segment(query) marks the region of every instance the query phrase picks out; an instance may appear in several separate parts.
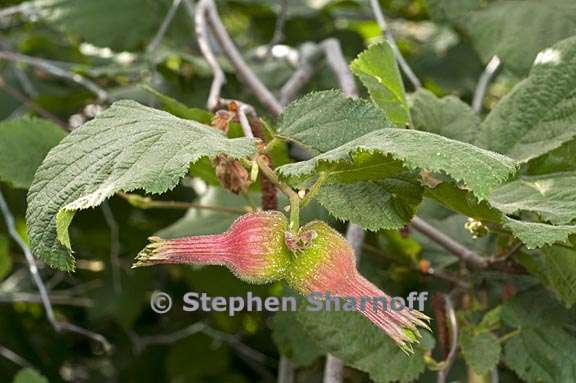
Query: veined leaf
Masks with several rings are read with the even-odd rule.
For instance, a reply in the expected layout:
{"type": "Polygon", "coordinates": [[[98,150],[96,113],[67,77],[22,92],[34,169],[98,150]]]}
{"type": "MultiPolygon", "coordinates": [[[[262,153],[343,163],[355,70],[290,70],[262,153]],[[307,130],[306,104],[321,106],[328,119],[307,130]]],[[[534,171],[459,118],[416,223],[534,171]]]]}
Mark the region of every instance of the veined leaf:
{"type": "Polygon", "coordinates": [[[512,0],[491,2],[481,9],[471,12],[460,24],[470,32],[474,45],[486,62],[494,55],[498,56],[507,68],[519,74],[526,74],[539,51],[573,35],[576,27],[576,4],[571,0],[526,0],[522,1],[512,0]]]}
{"type": "MultiPolygon", "coordinates": [[[[109,47],[117,51],[139,49],[147,39],[151,39],[160,26],[172,1],[164,0],[107,0],[89,1],[67,0],[35,0],[34,5],[39,9],[41,17],[49,23],[66,32],[79,35],[89,43],[102,47],[109,47]]],[[[174,23],[180,25],[180,31],[188,30],[184,23],[174,23]]]]}
{"type": "Polygon", "coordinates": [[[540,157],[531,160],[528,164],[528,173],[534,175],[561,172],[576,171],[576,139],[564,144],[558,148],[540,157]]]}
{"type": "Polygon", "coordinates": [[[424,170],[435,172],[443,172],[458,182],[462,182],[480,199],[486,198],[491,189],[503,182],[516,170],[515,162],[507,157],[463,143],[430,133],[404,129],[383,129],[365,135],[342,146],[306,161],[282,166],[278,168],[279,173],[285,177],[305,178],[320,172],[330,173],[352,168],[358,156],[369,154],[389,156],[387,161],[401,161],[406,168],[424,170]]]}
{"type": "Polygon", "coordinates": [[[331,150],[374,130],[392,127],[380,110],[370,102],[345,97],[340,91],[331,90],[308,94],[292,103],[281,113],[278,129],[278,137],[300,144],[313,154],[318,154],[331,150]]]}
{"type": "Polygon", "coordinates": [[[462,331],[459,341],[465,361],[474,371],[477,375],[483,375],[489,372],[495,367],[496,367],[500,359],[501,347],[496,336],[490,332],[484,331],[477,333],[470,331],[462,331]]]}
{"type": "Polygon", "coordinates": [[[32,182],[36,170],[50,149],[59,143],[66,134],[62,129],[51,122],[46,120],[24,117],[19,119],[4,121],[0,123],[0,181],[4,181],[9,183],[16,188],[28,188],[32,182]]]}
{"type": "Polygon", "coordinates": [[[528,249],[534,249],[549,245],[568,241],[570,236],[576,234],[576,225],[551,225],[543,223],[529,222],[521,221],[509,218],[504,218],[503,222],[503,226],[511,231],[513,235],[522,241],[528,249]]]}
{"type": "Polygon", "coordinates": [[[383,229],[398,229],[407,224],[414,215],[416,209],[422,198],[422,187],[408,178],[393,177],[375,181],[358,182],[350,184],[330,184],[322,186],[317,195],[318,202],[337,218],[344,221],[350,221],[372,231],[383,229]]]}
{"type": "Polygon", "coordinates": [[[296,319],[296,313],[280,311],[276,313],[273,318],[272,327],[272,338],[283,356],[288,357],[296,366],[303,367],[311,365],[317,359],[324,355],[309,337],[300,324],[296,319]]]}
{"type": "MultiPolygon", "coordinates": [[[[563,41],[541,52],[536,60],[528,78],[523,81],[498,103],[485,120],[479,139],[486,148],[502,153],[521,161],[528,161],[555,149],[576,137],[576,36],[563,41]]],[[[516,2],[519,8],[533,1],[516,2]]],[[[510,23],[509,16],[502,12],[503,17],[510,23]]],[[[556,25],[556,20],[550,25],[556,25]]],[[[526,25],[526,19],[522,25],[526,25]]]]}
{"type": "Polygon", "coordinates": [[[523,293],[515,297],[503,305],[502,314],[503,321],[510,326],[519,329],[520,333],[506,342],[504,349],[504,362],[524,381],[531,383],[567,383],[576,381],[576,368],[573,363],[569,362],[576,351],[576,338],[567,326],[573,325],[573,314],[563,308],[556,302],[543,290],[536,290],[523,293]]]}
{"type": "Polygon", "coordinates": [[[543,266],[539,272],[545,275],[547,284],[555,293],[558,298],[569,308],[576,303],[576,249],[557,246],[544,248],[543,266]]]}
{"type": "Polygon", "coordinates": [[[491,204],[507,214],[514,214],[520,212],[530,212],[537,213],[544,221],[548,221],[554,224],[566,224],[576,219],[576,172],[569,173],[557,173],[540,176],[527,176],[499,187],[495,189],[489,198],[491,204]]]}
{"type": "Polygon", "coordinates": [[[201,109],[189,107],[188,106],[173,98],[165,95],[150,86],[144,86],[145,90],[157,98],[163,105],[166,111],[177,117],[197,121],[204,124],[209,124],[212,118],[212,114],[207,111],[201,109]]]}
{"type": "Polygon", "coordinates": [[[481,121],[477,114],[466,104],[456,97],[452,96],[441,98],[436,97],[433,93],[425,89],[420,89],[410,96],[412,118],[415,129],[429,132],[441,135],[445,137],[464,142],[470,143],[474,143],[479,132],[481,121]]]}
{"type": "Polygon", "coordinates": [[[404,86],[392,49],[387,42],[383,42],[376,45],[373,45],[359,55],[350,65],[351,70],[357,75],[368,90],[372,99],[376,105],[380,107],[391,122],[398,127],[403,128],[411,124],[410,112],[407,104],[404,86]]]}
{"type": "Polygon", "coordinates": [[[313,312],[302,309],[297,312],[297,319],[311,338],[324,352],[328,352],[340,358],[347,365],[368,373],[373,381],[378,383],[395,382],[413,382],[425,369],[424,359],[423,355],[426,349],[432,348],[433,341],[427,333],[423,333],[422,343],[416,347],[414,355],[408,355],[400,350],[386,334],[356,312],[333,312],[327,311],[313,312]],[[382,361],[387,361],[384,369],[382,361]]]}
{"type": "Polygon", "coordinates": [[[457,22],[471,11],[479,8],[481,4],[481,0],[426,0],[428,11],[432,19],[440,22],[445,21],[457,22]]]}
{"type": "Polygon", "coordinates": [[[119,101],[93,120],[69,134],[60,144],[51,150],[36,173],[28,195],[27,221],[31,246],[34,254],[53,267],[63,270],[74,271],[74,260],[71,249],[59,241],[68,242],[67,228],[74,211],[97,206],[107,198],[118,192],[140,189],[150,193],[162,193],[176,186],[179,180],[187,173],[189,165],[201,158],[225,154],[236,159],[254,154],[256,150],[254,141],[246,139],[228,139],[216,130],[193,121],[179,119],[167,113],[143,106],[133,101],[119,101]]]}
{"type": "Polygon", "coordinates": [[[486,200],[480,201],[470,192],[457,187],[454,183],[443,182],[435,187],[425,189],[425,196],[434,199],[444,206],[450,209],[460,213],[468,217],[483,221],[500,223],[502,219],[502,213],[496,209],[486,200]]]}

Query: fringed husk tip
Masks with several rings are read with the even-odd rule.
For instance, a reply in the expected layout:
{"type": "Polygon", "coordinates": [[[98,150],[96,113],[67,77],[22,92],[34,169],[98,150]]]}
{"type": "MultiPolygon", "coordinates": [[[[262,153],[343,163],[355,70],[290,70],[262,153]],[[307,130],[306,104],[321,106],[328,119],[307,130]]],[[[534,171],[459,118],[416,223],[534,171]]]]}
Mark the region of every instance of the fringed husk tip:
{"type": "Polygon", "coordinates": [[[164,240],[157,236],[153,236],[148,238],[150,242],[145,248],[141,250],[135,258],[135,263],[131,266],[132,269],[154,265],[158,259],[158,251],[163,246],[164,240]]]}

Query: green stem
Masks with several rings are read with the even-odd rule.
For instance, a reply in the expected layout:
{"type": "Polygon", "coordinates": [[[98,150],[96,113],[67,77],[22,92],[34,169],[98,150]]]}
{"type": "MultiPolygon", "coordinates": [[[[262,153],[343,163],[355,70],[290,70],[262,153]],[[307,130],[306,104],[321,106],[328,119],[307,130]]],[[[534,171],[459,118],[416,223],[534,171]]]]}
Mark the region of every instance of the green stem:
{"type": "Polygon", "coordinates": [[[318,178],[315,183],[311,186],[309,190],[306,194],[302,200],[301,205],[303,207],[307,205],[313,198],[327,178],[327,173],[323,172],[321,172],[318,178]]]}
{"type": "Polygon", "coordinates": [[[521,329],[519,328],[517,329],[512,331],[504,335],[498,339],[498,342],[501,344],[505,343],[505,342],[521,333],[521,329]]]}
{"type": "Polygon", "coordinates": [[[290,203],[290,230],[295,234],[298,232],[299,226],[300,199],[297,193],[290,187],[281,181],[280,180],[275,172],[268,165],[261,156],[257,156],[256,161],[260,169],[265,176],[274,184],[278,187],[278,189],[288,196],[290,203]]]}
{"type": "Polygon", "coordinates": [[[204,205],[181,201],[170,201],[154,200],[148,197],[141,196],[136,194],[124,193],[118,193],[118,195],[127,201],[131,205],[137,208],[144,209],[192,209],[190,208],[210,210],[234,214],[243,214],[248,211],[245,209],[229,207],[204,205]]]}

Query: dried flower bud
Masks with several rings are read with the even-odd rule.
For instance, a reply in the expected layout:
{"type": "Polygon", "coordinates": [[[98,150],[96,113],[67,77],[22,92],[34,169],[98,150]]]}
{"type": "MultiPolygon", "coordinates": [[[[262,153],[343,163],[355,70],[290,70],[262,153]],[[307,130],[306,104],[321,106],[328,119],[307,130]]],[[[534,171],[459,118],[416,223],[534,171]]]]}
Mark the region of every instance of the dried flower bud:
{"type": "Polygon", "coordinates": [[[281,213],[276,211],[266,211],[246,214],[236,220],[227,231],[221,234],[185,237],[172,240],[164,240],[154,236],[150,238],[151,243],[140,252],[133,267],[148,266],[159,264],[185,264],[208,265],[222,265],[228,267],[239,279],[252,283],[266,283],[281,279],[289,267],[291,256],[284,243],[284,234],[288,226],[287,218],[281,213]]]}
{"type": "MultiPolygon", "coordinates": [[[[361,298],[377,297],[386,299],[389,303],[390,298],[376,286],[360,275],[356,268],[356,260],[352,247],[338,232],[323,222],[315,221],[301,227],[300,232],[305,240],[306,246],[299,244],[300,250],[295,252],[295,257],[286,276],[287,281],[293,288],[306,295],[316,292],[329,293],[334,296],[361,298]],[[316,235],[305,234],[313,231],[316,235]]],[[[428,328],[427,322],[429,318],[421,312],[404,308],[399,310],[376,308],[370,303],[358,309],[362,314],[384,331],[402,348],[407,351],[411,351],[411,344],[417,342],[420,335],[417,327],[428,328]]],[[[290,243],[295,243],[293,237],[290,243]]]]}
{"type": "Polygon", "coordinates": [[[229,127],[230,122],[237,121],[236,114],[232,112],[224,110],[217,110],[211,120],[211,125],[215,128],[224,132],[224,133],[228,133],[229,127]]]}
{"type": "Polygon", "coordinates": [[[215,172],[217,177],[224,188],[236,194],[247,191],[251,183],[250,173],[243,167],[240,161],[223,156],[217,156],[214,160],[215,172]]]}

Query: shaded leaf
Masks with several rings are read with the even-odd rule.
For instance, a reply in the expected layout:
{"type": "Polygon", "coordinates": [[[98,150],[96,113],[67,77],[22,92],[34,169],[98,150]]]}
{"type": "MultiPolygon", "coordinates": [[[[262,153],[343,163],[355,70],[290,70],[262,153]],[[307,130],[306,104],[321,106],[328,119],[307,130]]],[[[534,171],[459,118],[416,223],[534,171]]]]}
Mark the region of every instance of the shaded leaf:
{"type": "Polygon", "coordinates": [[[310,93],[290,104],[281,114],[277,131],[279,137],[302,145],[313,154],[322,153],[331,150],[374,130],[391,127],[391,125],[380,110],[370,102],[345,97],[339,90],[326,91],[310,93]]]}
{"type": "Polygon", "coordinates": [[[416,208],[422,200],[422,188],[413,181],[397,177],[376,181],[357,182],[352,184],[331,184],[323,186],[319,191],[316,197],[319,203],[327,209],[332,215],[341,220],[348,221],[358,224],[366,229],[374,231],[382,229],[398,229],[407,224],[414,215],[416,208]]]}
{"type": "Polygon", "coordinates": [[[436,97],[433,93],[425,89],[420,89],[410,96],[412,119],[414,123],[414,128],[420,130],[442,135],[442,136],[463,142],[474,143],[479,132],[481,120],[475,112],[466,104],[458,98],[454,96],[449,96],[441,98],[436,97]]]}
{"type": "MultiPolygon", "coordinates": [[[[542,51],[536,60],[528,78],[520,83],[496,105],[484,122],[479,140],[487,148],[507,155],[518,160],[527,161],[555,149],[576,136],[576,36],[560,42],[552,47],[542,51]]],[[[519,7],[525,7],[524,3],[535,3],[531,1],[514,2],[519,7]]],[[[509,16],[503,13],[507,23],[510,23],[509,16]]],[[[521,25],[525,25],[528,21],[524,20],[521,25]]],[[[553,20],[553,25],[558,22],[553,20]]]]}
{"type": "Polygon", "coordinates": [[[303,367],[311,365],[317,359],[324,355],[316,346],[296,319],[296,314],[292,312],[278,312],[273,316],[272,327],[272,337],[279,350],[282,355],[287,357],[298,367],[303,367]]]}
{"type": "Polygon", "coordinates": [[[177,117],[197,121],[204,124],[210,124],[213,115],[207,111],[197,108],[188,107],[188,106],[173,98],[165,95],[150,86],[145,86],[144,89],[158,99],[162,104],[166,111],[177,117]]]}
{"type": "Polygon", "coordinates": [[[477,375],[483,375],[489,372],[496,367],[500,357],[501,347],[496,336],[489,332],[481,332],[476,334],[471,331],[462,331],[459,339],[459,343],[466,362],[474,371],[477,375]]]}
{"type": "Polygon", "coordinates": [[[556,246],[543,249],[544,254],[542,267],[540,273],[544,275],[549,288],[553,290],[558,298],[569,308],[576,302],[576,249],[556,246]]]}
{"type": "Polygon", "coordinates": [[[530,383],[567,383],[576,381],[576,365],[571,362],[576,351],[576,339],[568,329],[569,325],[573,324],[573,314],[564,309],[544,292],[536,289],[528,292],[520,294],[504,304],[502,312],[502,319],[508,325],[519,329],[520,333],[506,342],[504,349],[504,362],[523,380],[530,383]]]}
{"type": "Polygon", "coordinates": [[[471,34],[473,43],[486,63],[493,55],[497,55],[507,68],[519,74],[523,74],[528,71],[539,51],[561,40],[573,35],[576,27],[576,4],[571,0],[526,0],[522,1],[510,0],[490,2],[487,6],[471,13],[465,18],[462,24],[471,34]]]}
{"type": "Polygon", "coordinates": [[[538,214],[544,221],[548,221],[554,224],[566,224],[576,219],[576,173],[556,173],[540,176],[527,176],[499,187],[495,189],[489,198],[490,204],[507,214],[513,214],[521,212],[532,212],[538,214]]]}
{"type": "Polygon", "coordinates": [[[503,222],[503,226],[511,231],[513,235],[522,241],[528,249],[534,249],[553,244],[555,243],[566,242],[570,236],[576,234],[576,225],[553,225],[542,223],[521,221],[509,218],[505,218],[503,222]]]}
{"type": "Polygon", "coordinates": [[[26,117],[0,122],[0,181],[9,182],[13,187],[27,189],[31,184],[36,170],[50,149],[57,144],[65,137],[66,133],[59,127],[50,121],[26,117]]]}
{"type": "Polygon", "coordinates": [[[423,350],[432,348],[432,338],[424,332],[422,342],[416,349],[414,355],[408,355],[400,350],[387,335],[358,313],[341,311],[337,312],[322,311],[314,312],[302,309],[297,312],[297,319],[308,334],[324,352],[332,354],[341,359],[347,365],[368,373],[371,379],[376,383],[397,382],[413,382],[425,369],[423,350]],[[383,360],[386,364],[383,369],[383,360]]]}
{"type": "Polygon", "coordinates": [[[50,383],[47,379],[35,370],[31,368],[24,368],[17,373],[12,383],[50,383]]]}

